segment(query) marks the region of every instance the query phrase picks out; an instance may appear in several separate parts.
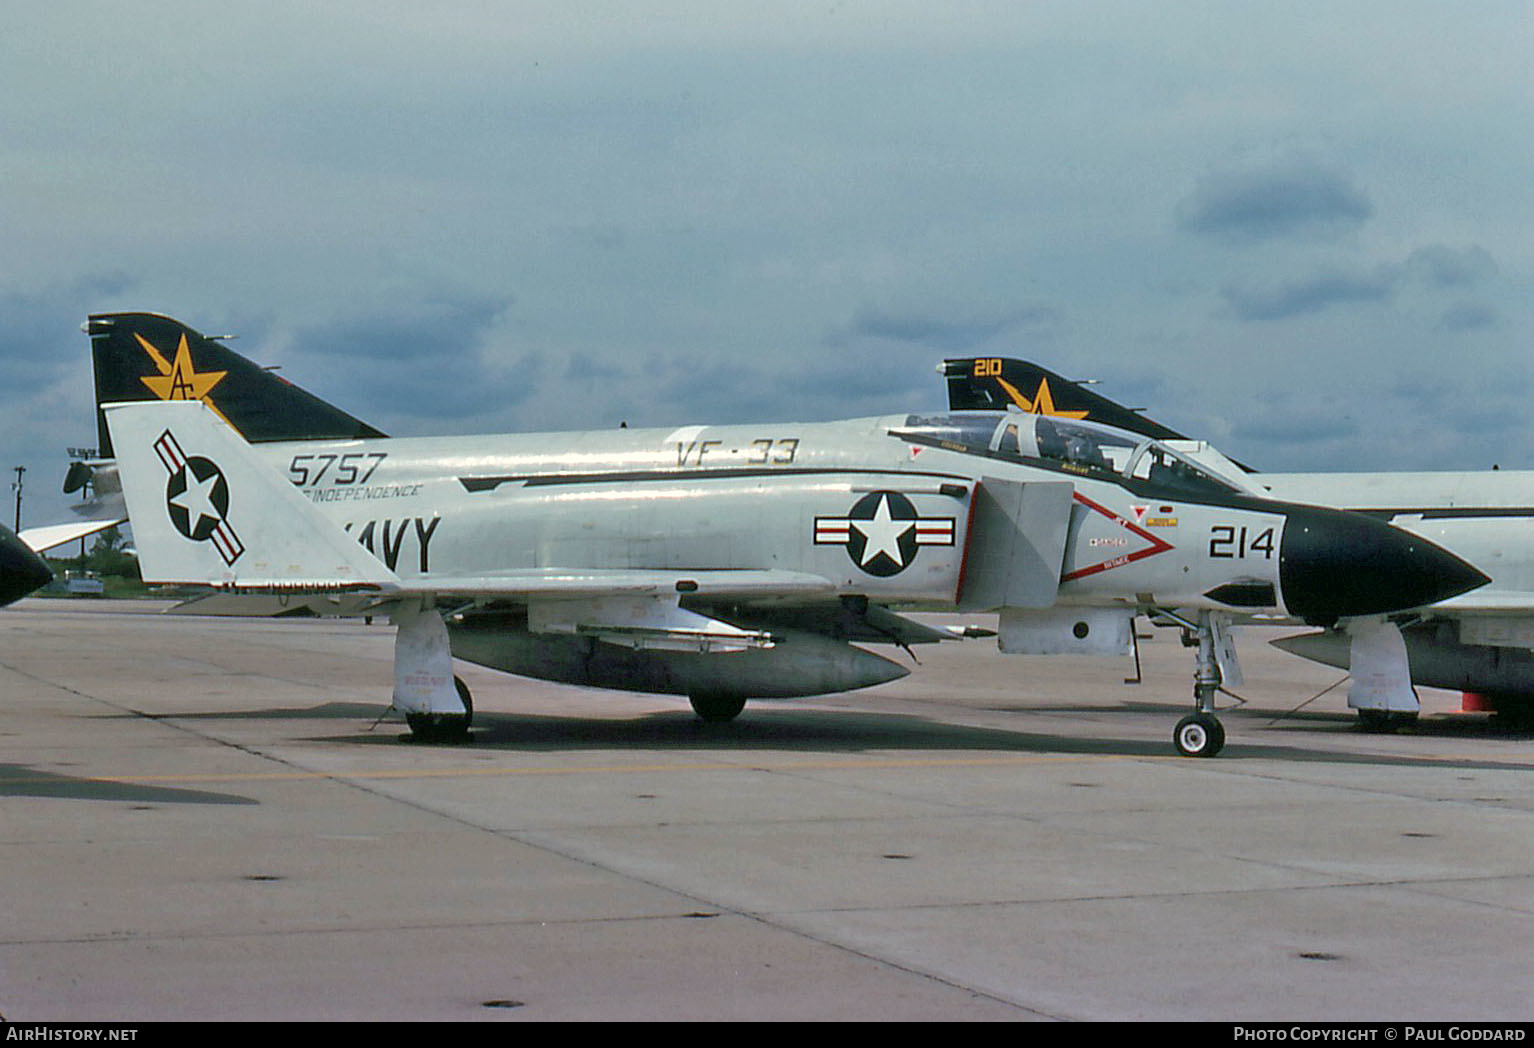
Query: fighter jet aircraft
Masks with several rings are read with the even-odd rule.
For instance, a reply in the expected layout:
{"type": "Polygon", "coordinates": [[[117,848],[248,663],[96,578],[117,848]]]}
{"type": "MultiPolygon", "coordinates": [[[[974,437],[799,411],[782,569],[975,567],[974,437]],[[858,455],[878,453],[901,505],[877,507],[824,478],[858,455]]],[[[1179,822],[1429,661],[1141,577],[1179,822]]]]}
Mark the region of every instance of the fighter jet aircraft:
{"type": "Polygon", "coordinates": [[[473,703],[450,669],[452,656],[523,675],[595,686],[684,694],[704,719],[731,719],[749,698],[784,698],[860,688],[906,675],[905,667],[854,645],[928,643],[945,636],[892,610],[892,604],[998,611],[1001,649],[1016,653],[1126,651],[1133,614],[1151,607],[1186,616],[1199,639],[1194,713],[1178,724],[1173,741],[1185,755],[1214,755],[1225,737],[1211,705],[1225,639],[1221,615],[1234,608],[1332,623],[1424,605],[1482,585],[1483,575],[1425,540],[1366,517],[1251,496],[1156,441],[1084,421],[996,414],[899,415],[832,422],[476,437],[394,438],[283,427],[282,386],[257,368],[247,378],[264,384],[246,399],[273,421],[262,444],[243,439],[241,397],[220,396],[230,350],[165,317],[120,313],[89,318],[99,385],[130,401],[103,402],[104,438],[115,458],[145,580],[212,586],[191,610],[220,613],[390,614],[396,626],[394,705],[419,735],[463,732],[473,703]],[[103,368],[143,367],[142,394],[128,381],[101,382],[103,368]]]}
{"type": "Polygon", "coordinates": [[[48,583],[54,577],[46,562],[14,532],[0,524],[0,607],[12,603],[48,583]]]}
{"type": "Polygon", "coordinates": [[[1096,420],[1166,442],[1223,479],[1256,495],[1337,507],[1382,519],[1430,540],[1494,575],[1491,584],[1393,621],[1356,621],[1273,642],[1279,647],[1318,662],[1352,670],[1349,700],[1365,728],[1378,731],[1415,718],[1420,705],[1411,684],[1454,689],[1483,696],[1508,722],[1527,723],[1534,717],[1534,472],[1508,470],[1375,473],[1257,473],[1230,460],[1204,442],[1196,441],[1036,364],[1011,358],[946,359],[941,366],[954,410],[1011,410],[1096,420]]]}

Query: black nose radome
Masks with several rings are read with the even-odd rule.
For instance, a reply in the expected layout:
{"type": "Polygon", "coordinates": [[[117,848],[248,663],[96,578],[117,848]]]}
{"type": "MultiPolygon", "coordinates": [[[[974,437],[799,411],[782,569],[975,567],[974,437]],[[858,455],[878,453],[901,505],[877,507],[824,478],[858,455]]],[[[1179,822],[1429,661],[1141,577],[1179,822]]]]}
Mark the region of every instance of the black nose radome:
{"type": "Polygon", "coordinates": [[[9,604],[46,584],[53,576],[45,561],[28,547],[10,530],[0,525],[0,605],[9,604]]]}
{"type": "Polygon", "coordinates": [[[1316,507],[1289,508],[1280,551],[1280,581],[1284,603],[1290,613],[1313,623],[1330,623],[1339,618],[1389,613],[1430,604],[1468,591],[1491,581],[1488,576],[1450,552],[1425,539],[1375,519],[1354,513],[1316,507]]]}

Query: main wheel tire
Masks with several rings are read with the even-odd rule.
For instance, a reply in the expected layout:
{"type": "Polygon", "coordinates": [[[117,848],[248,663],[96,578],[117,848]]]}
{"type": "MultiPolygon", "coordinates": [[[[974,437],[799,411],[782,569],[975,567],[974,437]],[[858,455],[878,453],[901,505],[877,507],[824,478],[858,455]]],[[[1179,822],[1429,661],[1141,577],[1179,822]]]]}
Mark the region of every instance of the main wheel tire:
{"type": "Polygon", "coordinates": [[[474,712],[471,693],[464,681],[460,677],[454,676],[455,689],[465,709],[464,722],[463,727],[466,729],[472,725],[474,712]]]}
{"type": "Polygon", "coordinates": [[[1218,719],[1208,714],[1196,713],[1183,718],[1175,727],[1173,735],[1174,745],[1182,755],[1192,757],[1213,757],[1222,749],[1225,741],[1224,729],[1218,719]]]}
{"type": "Polygon", "coordinates": [[[1374,734],[1380,734],[1392,731],[1395,727],[1389,711],[1377,709],[1358,709],[1358,725],[1363,732],[1374,734]]]}
{"type": "Polygon", "coordinates": [[[466,711],[462,714],[439,712],[410,713],[406,715],[406,723],[417,742],[462,742],[468,739],[473,717],[472,697],[468,688],[461,678],[454,676],[455,690],[466,711]]]}
{"type": "Polygon", "coordinates": [[[414,739],[419,742],[464,742],[469,736],[469,718],[459,714],[427,713],[408,713],[405,719],[414,739]]]}
{"type": "Polygon", "coordinates": [[[699,718],[707,722],[727,722],[737,717],[745,707],[746,699],[741,696],[710,694],[689,694],[689,702],[699,718]]]}

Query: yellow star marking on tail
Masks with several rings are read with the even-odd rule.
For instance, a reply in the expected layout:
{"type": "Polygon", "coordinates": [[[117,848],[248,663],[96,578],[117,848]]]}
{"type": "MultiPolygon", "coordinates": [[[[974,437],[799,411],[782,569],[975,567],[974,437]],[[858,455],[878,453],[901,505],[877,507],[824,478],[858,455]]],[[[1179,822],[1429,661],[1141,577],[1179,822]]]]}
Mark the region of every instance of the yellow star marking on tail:
{"type": "Polygon", "coordinates": [[[1031,401],[1027,398],[1014,386],[999,377],[997,381],[1011,398],[1024,412],[1079,420],[1088,418],[1089,410],[1060,410],[1055,407],[1047,378],[1042,378],[1035,398],[1031,401]]]}
{"type": "Polygon", "coordinates": [[[205,403],[227,424],[232,425],[207,395],[227,375],[226,371],[197,372],[193,364],[185,334],[181,336],[173,362],[168,362],[159,349],[136,332],[134,338],[149,356],[159,371],[160,376],[140,376],[142,383],[161,400],[199,400],[205,403]]]}

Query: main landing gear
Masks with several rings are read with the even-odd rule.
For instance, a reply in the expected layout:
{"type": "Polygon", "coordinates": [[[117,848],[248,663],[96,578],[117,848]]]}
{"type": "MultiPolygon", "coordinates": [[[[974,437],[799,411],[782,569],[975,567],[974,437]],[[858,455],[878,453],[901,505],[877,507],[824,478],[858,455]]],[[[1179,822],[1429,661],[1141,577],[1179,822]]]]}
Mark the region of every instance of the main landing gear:
{"type": "Polygon", "coordinates": [[[410,599],[399,603],[390,612],[396,628],[394,661],[395,685],[391,707],[404,713],[413,738],[420,742],[460,742],[466,740],[472,719],[472,701],[466,684],[453,673],[450,642],[442,614],[426,600],[410,599]],[[447,685],[449,679],[453,684],[451,691],[447,685]]]}
{"type": "Polygon", "coordinates": [[[1375,709],[1359,709],[1357,713],[1359,727],[1364,733],[1375,734],[1390,733],[1403,728],[1409,728],[1415,726],[1419,718],[1418,711],[1398,711],[1375,709]]]}

